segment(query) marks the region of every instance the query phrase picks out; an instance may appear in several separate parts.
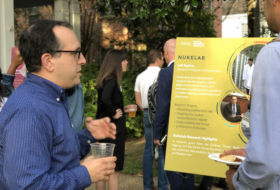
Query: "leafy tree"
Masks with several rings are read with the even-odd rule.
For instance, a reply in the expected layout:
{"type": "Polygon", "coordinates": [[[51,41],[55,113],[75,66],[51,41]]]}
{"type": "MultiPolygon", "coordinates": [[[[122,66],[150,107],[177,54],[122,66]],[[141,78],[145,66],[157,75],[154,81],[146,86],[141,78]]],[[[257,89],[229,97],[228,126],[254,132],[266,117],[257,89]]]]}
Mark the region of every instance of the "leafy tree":
{"type": "Polygon", "coordinates": [[[97,8],[101,11],[105,11],[112,10],[116,17],[120,19],[128,29],[130,33],[130,39],[132,39],[134,43],[143,43],[147,45],[148,49],[160,49],[165,41],[170,38],[183,37],[216,37],[213,22],[215,20],[216,16],[205,8],[205,4],[200,0],[188,0],[182,1],[176,0],[118,0],[120,1],[112,0],[99,0],[103,3],[99,3],[98,6],[93,6],[93,8],[97,8]]]}
{"type": "MultiPolygon", "coordinates": [[[[129,41],[110,40],[111,45],[107,50],[117,47],[125,49],[128,55],[129,69],[124,74],[122,80],[122,87],[125,105],[130,104],[135,104],[134,91],[134,85],[137,75],[147,67],[146,58],[147,52],[151,49],[161,49],[167,39],[179,37],[216,37],[213,22],[216,16],[207,9],[201,0],[188,0],[182,1],[176,0],[99,0],[99,2],[91,5],[92,11],[97,11],[102,14],[107,14],[109,18],[115,17],[116,22],[122,22],[128,28],[129,34],[129,41]],[[146,51],[139,51],[135,50],[134,45],[145,44],[147,48],[146,51]]],[[[82,67],[83,77],[82,82],[84,89],[86,105],[85,116],[94,116],[96,111],[97,101],[97,92],[94,88],[95,83],[98,73],[98,67],[91,65],[87,65],[82,67]]],[[[139,137],[143,131],[143,125],[142,121],[143,117],[142,113],[139,109],[135,118],[127,117],[126,125],[128,137],[139,137]]],[[[105,49],[97,62],[102,62],[106,53],[105,49]]]]}
{"type": "Polygon", "coordinates": [[[100,37],[102,33],[98,27],[96,27],[98,22],[99,15],[97,9],[93,9],[90,7],[94,7],[98,2],[98,0],[81,0],[81,46],[81,50],[84,56],[89,60],[89,58],[88,53],[91,47],[96,47],[100,48],[101,41],[100,37]]]}

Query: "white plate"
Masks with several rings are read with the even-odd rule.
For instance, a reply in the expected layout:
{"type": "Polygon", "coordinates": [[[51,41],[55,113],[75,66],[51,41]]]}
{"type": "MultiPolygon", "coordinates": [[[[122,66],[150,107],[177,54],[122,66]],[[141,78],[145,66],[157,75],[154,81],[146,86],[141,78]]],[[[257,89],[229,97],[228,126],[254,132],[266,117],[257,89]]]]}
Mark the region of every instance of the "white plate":
{"type": "MultiPolygon", "coordinates": [[[[233,162],[222,160],[221,160],[219,156],[220,156],[220,153],[214,153],[207,156],[209,157],[209,158],[218,162],[219,162],[230,165],[239,165],[242,163],[240,162],[233,162]]],[[[243,160],[246,158],[241,156],[235,156],[238,158],[242,160],[243,160]]]]}

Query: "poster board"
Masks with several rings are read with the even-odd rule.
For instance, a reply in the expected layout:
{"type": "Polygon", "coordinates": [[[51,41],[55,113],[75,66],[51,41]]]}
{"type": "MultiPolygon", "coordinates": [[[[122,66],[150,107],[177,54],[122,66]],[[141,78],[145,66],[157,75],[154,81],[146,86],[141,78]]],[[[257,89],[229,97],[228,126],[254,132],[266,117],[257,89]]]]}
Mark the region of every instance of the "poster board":
{"type": "Polygon", "coordinates": [[[256,58],[258,53],[265,44],[273,39],[267,38],[244,38],[236,39],[214,38],[177,38],[176,51],[173,79],[167,144],[165,170],[220,177],[225,177],[225,171],[229,168],[224,164],[219,163],[208,158],[208,155],[214,153],[223,153],[224,150],[243,148],[248,140],[249,114],[248,106],[250,98],[244,87],[243,76],[243,72],[249,58],[256,58]],[[239,119],[232,121],[226,114],[226,106],[231,103],[232,96],[236,97],[241,111],[244,116],[239,119]]]}

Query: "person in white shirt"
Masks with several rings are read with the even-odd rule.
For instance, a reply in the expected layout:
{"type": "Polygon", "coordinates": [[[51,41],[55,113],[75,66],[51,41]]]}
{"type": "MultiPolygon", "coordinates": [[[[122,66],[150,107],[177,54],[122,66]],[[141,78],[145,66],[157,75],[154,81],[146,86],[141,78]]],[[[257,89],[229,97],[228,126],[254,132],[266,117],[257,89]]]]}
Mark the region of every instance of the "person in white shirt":
{"type": "MultiPolygon", "coordinates": [[[[135,92],[136,103],[144,113],[143,123],[144,125],[145,137],[146,141],[144,154],[143,157],[143,181],[144,189],[146,190],[157,189],[154,187],[152,170],[153,164],[153,151],[155,146],[154,142],[153,144],[152,125],[149,120],[148,101],[148,91],[150,86],[156,81],[163,64],[163,56],[161,52],[157,50],[152,50],[148,53],[147,57],[149,65],[147,69],[137,76],[134,90],[135,92]]],[[[166,174],[164,170],[164,159],[163,154],[162,147],[159,147],[158,150],[159,154],[158,163],[158,190],[168,190],[168,180],[166,174]]]]}
{"type": "Polygon", "coordinates": [[[246,89],[246,93],[249,95],[250,95],[250,91],[251,87],[252,79],[254,67],[253,60],[251,57],[249,60],[248,58],[248,63],[250,64],[246,64],[243,71],[243,82],[246,89]]]}

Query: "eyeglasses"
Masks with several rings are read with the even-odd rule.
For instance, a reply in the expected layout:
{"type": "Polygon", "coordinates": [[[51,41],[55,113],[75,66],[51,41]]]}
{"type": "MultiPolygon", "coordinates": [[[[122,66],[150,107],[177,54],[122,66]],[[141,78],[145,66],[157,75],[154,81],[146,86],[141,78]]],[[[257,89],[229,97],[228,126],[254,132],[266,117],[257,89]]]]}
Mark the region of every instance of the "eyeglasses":
{"type": "Polygon", "coordinates": [[[78,53],[78,59],[80,59],[81,50],[77,51],[73,51],[63,50],[51,50],[49,51],[48,52],[48,53],[53,52],[63,52],[74,53],[78,53]]]}

